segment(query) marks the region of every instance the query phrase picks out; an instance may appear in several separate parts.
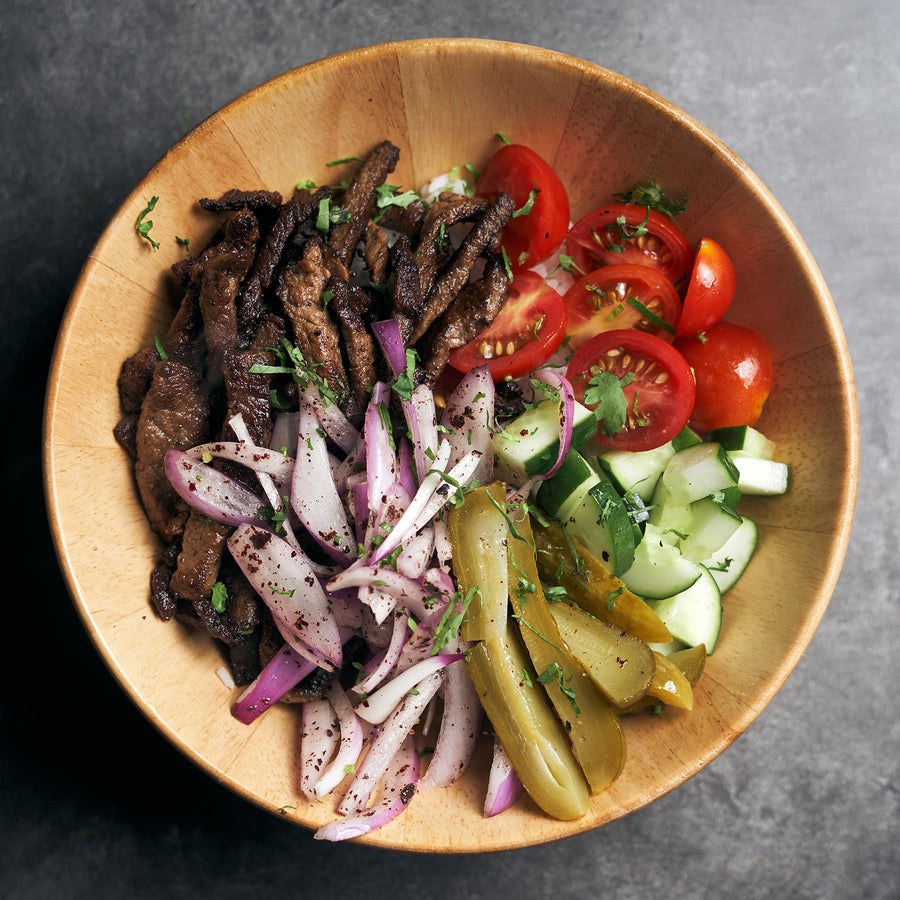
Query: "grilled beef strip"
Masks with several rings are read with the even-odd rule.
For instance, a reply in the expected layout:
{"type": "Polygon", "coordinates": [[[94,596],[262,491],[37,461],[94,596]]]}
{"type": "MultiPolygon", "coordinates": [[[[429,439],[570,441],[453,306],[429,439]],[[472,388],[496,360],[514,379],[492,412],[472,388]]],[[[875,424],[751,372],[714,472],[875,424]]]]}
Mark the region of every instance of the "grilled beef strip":
{"type": "Polygon", "coordinates": [[[391,249],[391,263],[394,279],[393,285],[391,317],[397,321],[404,345],[407,344],[415,326],[423,314],[423,300],[420,285],[419,270],[411,248],[410,240],[402,234],[394,243],[391,249]]]}
{"type": "Polygon", "coordinates": [[[339,332],[324,305],[323,293],[331,274],[326,264],[321,241],[312,238],[305,246],[303,256],[295,265],[284,270],[277,289],[277,294],[291,327],[295,344],[316,376],[324,381],[334,396],[346,398],[348,382],[341,355],[339,332]]]}
{"type": "Polygon", "coordinates": [[[499,313],[506,298],[509,282],[504,262],[501,256],[495,254],[488,259],[483,275],[480,279],[465,286],[457,297],[429,329],[418,346],[423,368],[423,380],[433,386],[446,365],[451,351],[468,343],[492,323],[499,313]]]}
{"type": "Polygon", "coordinates": [[[364,235],[363,256],[371,281],[376,285],[382,286],[386,284],[389,272],[390,258],[390,249],[385,231],[376,223],[371,220],[367,223],[364,235]]]}
{"type": "Polygon", "coordinates": [[[267,209],[274,210],[282,205],[282,195],[276,191],[269,191],[261,189],[248,191],[234,189],[230,189],[217,199],[201,198],[198,204],[207,212],[234,212],[242,209],[257,210],[267,209]]]}
{"type": "Polygon", "coordinates": [[[360,165],[349,186],[340,199],[340,208],[350,217],[332,228],[328,242],[329,246],[343,263],[349,266],[367,223],[373,216],[376,206],[376,189],[384,183],[386,178],[395,168],[399,157],[399,149],[387,140],[376,146],[360,165]]]}
{"type": "Polygon", "coordinates": [[[208,397],[200,376],[188,366],[172,360],[163,360],[155,368],[151,385],[143,401],[137,425],[135,473],[140,495],[152,527],[167,542],[182,534],[189,509],[171,486],[165,472],[165,455],[169,449],[185,450],[205,440],[209,433],[209,416],[208,397]]]}
{"type": "Polygon", "coordinates": [[[114,429],[114,438],[134,461],[137,454],[137,424],[143,400],[152,382],[153,373],[160,358],[156,349],[147,347],[140,350],[122,364],[117,382],[120,405],[123,414],[114,429]]]}
{"type": "Polygon", "coordinates": [[[179,541],[174,541],[166,546],[161,557],[152,571],[150,581],[150,591],[151,599],[158,614],[163,620],[168,621],[172,619],[178,611],[178,598],[170,587],[170,581],[175,569],[179,547],[179,541]]]}
{"type": "Polygon", "coordinates": [[[423,314],[416,324],[409,341],[414,346],[436,319],[443,313],[469,280],[472,268],[480,255],[489,248],[515,211],[514,202],[508,194],[500,193],[478,218],[449,263],[439,274],[426,295],[423,314]]]}
{"type": "Polygon", "coordinates": [[[338,320],[347,362],[348,385],[350,394],[345,411],[350,421],[359,427],[362,421],[371,390],[377,380],[375,343],[363,317],[369,301],[364,291],[341,280],[332,278],[326,289],[332,296],[329,306],[334,312],[338,320]]]}

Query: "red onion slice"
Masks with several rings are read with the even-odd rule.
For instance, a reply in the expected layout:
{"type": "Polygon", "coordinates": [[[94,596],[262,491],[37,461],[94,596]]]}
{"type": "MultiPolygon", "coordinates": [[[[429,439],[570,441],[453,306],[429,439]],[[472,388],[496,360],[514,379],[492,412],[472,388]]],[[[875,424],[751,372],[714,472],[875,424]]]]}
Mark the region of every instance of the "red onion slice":
{"type": "Polygon", "coordinates": [[[363,728],[348,697],[337,680],[332,680],[326,690],[326,696],[337,716],[340,735],[340,742],[335,756],[322,772],[314,787],[315,796],[320,799],[332,792],[344,779],[357,763],[363,744],[363,728]]]}
{"type": "MultiPolygon", "coordinates": [[[[239,436],[239,440],[211,442],[193,447],[184,452],[194,460],[209,462],[205,457],[225,459],[239,463],[256,473],[263,473],[282,483],[289,483],[295,460],[279,451],[254,445],[247,434],[247,439],[239,436]]],[[[245,426],[241,434],[246,434],[245,426]]]]}
{"type": "Polygon", "coordinates": [[[403,342],[398,322],[393,319],[372,322],[371,329],[380,345],[391,374],[392,379],[396,379],[406,369],[406,349],[403,342]]]}
{"type": "Polygon", "coordinates": [[[309,384],[300,393],[300,407],[313,415],[331,440],[346,454],[352,450],[358,440],[359,432],[349,421],[333,401],[326,400],[316,386],[309,384]]]}
{"type": "Polygon", "coordinates": [[[432,467],[432,463],[438,450],[437,417],[433,393],[427,385],[420,385],[414,389],[409,401],[404,400],[402,406],[408,429],[412,439],[417,480],[421,485],[427,471],[432,467]]]}
{"type": "Polygon", "coordinates": [[[448,787],[468,770],[478,741],[482,712],[481,703],[463,658],[447,667],[445,680],[442,691],[444,704],[440,727],[434,752],[420,784],[421,789],[448,787]]]}
{"type": "Polygon", "coordinates": [[[291,632],[317,654],[337,666],[341,665],[342,657],[340,633],[324,590],[309,565],[290,545],[273,534],[258,527],[244,524],[238,527],[229,539],[228,546],[238,565],[267,606],[291,628],[291,632]]]}
{"type": "Polygon", "coordinates": [[[498,739],[495,738],[493,755],[484,805],[484,817],[488,818],[497,815],[512,806],[524,791],[524,787],[515,772],[510,761],[498,739]]]}
{"type": "Polygon", "coordinates": [[[418,620],[429,614],[425,601],[434,593],[415,581],[390,568],[356,564],[333,576],[327,584],[328,590],[332,591],[371,586],[380,588],[395,598],[401,607],[411,612],[418,620]]]}
{"type": "Polygon", "coordinates": [[[462,658],[462,654],[440,654],[422,660],[384,684],[374,693],[356,705],[355,710],[359,717],[373,724],[380,724],[390,716],[409,692],[418,686],[423,679],[462,658]]]}
{"type": "Polygon", "coordinates": [[[493,479],[493,444],[495,428],[494,417],[496,389],[488,367],[484,365],[471,370],[464,377],[449,398],[441,420],[441,426],[447,430],[444,439],[451,444],[452,449],[449,466],[456,465],[466,453],[476,450],[483,454],[473,478],[483,484],[489,484],[493,479]]]}
{"type": "Polygon", "coordinates": [[[229,525],[239,525],[243,523],[260,522],[260,511],[266,506],[263,500],[238,482],[214,468],[196,460],[187,453],[173,449],[166,452],[165,468],[167,476],[175,491],[194,509],[217,522],[229,525]]]}
{"type": "Polygon", "coordinates": [[[575,403],[574,392],[571,384],[567,378],[549,369],[538,369],[531,375],[534,379],[549,386],[554,389],[558,396],[560,408],[559,423],[559,450],[557,458],[553,466],[543,477],[548,478],[556,472],[567,455],[571,445],[572,432],[575,410],[575,403]]]}
{"type": "Polygon", "coordinates": [[[300,656],[289,646],[285,645],[275,655],[257,677],[234,702],[231,709],[232,715],[244,724],[249,724],[273,705],[315,669],[316,665],[300,656]]]}
{"type": "Polygon", "coordinates": [[[325,768],[334,756],[339,744],[339,723],[337,714],[329,699],[311,699],[302,704],[301,716],[300,763],[300,791],[310,800],[317,800],[318,796],[315,789],[325,768]]]}
{"type": "Polygon", "coordinates": [[[335,485],[329,464],[326,443],[319,430],[318,421],[308,410],[301,408],[298,420],[298,450],[293,475],[290,501],[293,509],[302,523],[316,541],[329,556],[346,564],[356,558],[356,543],[335,485]]]}
{"type": "Polygon", "coordinates": [[[377,785],[391,764],[401,746],[423,713],[443,681],[443,673],[439,671],[433,673],[418,684],[416,694],[407,694],[389,718],[383,723],[370,743],[367,751],[337,808],[338,814],[349,815],[364,812],[377,785]]]}
{"type": "Polygon", "coordinates": [[[378,800],[372,808],[322,826],[314,834],[314,838],[320,840],[338,841],[350,839],[370,832],[389,823],[405,810],[415,793],[419,779],[420,765],[413,737],[408,735],[403,739],[390,767],[385,771],[382,789],[378,800]]]}
{"type": "Polygon", "coordinates": [[[360,681],[354,686],[353,691],[358,695],[363,696],[370,693],[380,685],[394,667],[405,643],[409,636],[407,615],[395,612],[393,616],[391,640],[387,648],[381,656],[379,663],[360,681]]]}

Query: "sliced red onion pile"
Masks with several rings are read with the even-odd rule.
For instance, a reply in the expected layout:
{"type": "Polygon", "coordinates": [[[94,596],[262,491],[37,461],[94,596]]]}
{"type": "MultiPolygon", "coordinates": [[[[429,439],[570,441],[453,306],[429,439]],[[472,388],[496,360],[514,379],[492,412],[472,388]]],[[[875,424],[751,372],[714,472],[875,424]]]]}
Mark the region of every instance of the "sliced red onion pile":
{"type": "MultiPolygon", "coordinates": [[[[464,376],[438,421],[433,392],[426,386],[413,387],[397,322],[386,321],[373,326],[395,382],[375,385],[361,431],[354,428],[332,402],[309,383],[301,390],[299,411],[278,416],[272,448],[254,446],[240,416],[229,422],[238,440],[205,444],[186,452],[170,451],[165,462],[171,483],[188,504],[213,519],[236,527],[227,545],[233,557],[268,609],[285,644],[231,707],[234,716],[248,725],[317,668],[356,674],[356,685],[333,679],[322,698],[302,704],[301,791],[316,801],[339,790],[338,818],[315,833],[318,839],[343,840],[370,832],[400,815],[417,790],[450,786],[468,769],[481,726],[481,707],[465,666],[466,644],[439,628],[446,611],[460,600],[453,583],[446,515],[449,504],[460,501],[467,487],[492,481],[495,389],[486,365],[464,376]],[[442,711],[429,765],[422,777],[412,728],[434,717],[436,696],[442,711]],[[252,491],[214,466],[216,458],[238,462],[257,474],[260,492],[252,491]],[[346,664],[344,646],[355,633],[365,636],[368,656],[358,670],[346,664]],[[408,435],[400,435],[390,417],[392,392],[402,410],[408,435]],[[297,534],[308,533],[321,552],[317,561],[304,551],[297,534]]],[[[496,747],[484,815],[495,815],[516,800],[522,789],[500,747],[496,747]]],[[[560,396],[560,451],[554,471],[569,449],[574,405],[571,384],[550,370],[533,375],[560,396]]]]}

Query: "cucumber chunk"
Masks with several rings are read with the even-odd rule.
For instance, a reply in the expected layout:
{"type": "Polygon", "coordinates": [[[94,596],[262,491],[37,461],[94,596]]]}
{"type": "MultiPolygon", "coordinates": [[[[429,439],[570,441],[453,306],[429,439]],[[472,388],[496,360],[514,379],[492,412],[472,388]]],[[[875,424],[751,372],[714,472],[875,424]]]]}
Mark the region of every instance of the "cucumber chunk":
{"type": "MultiPolygon", "coordinates": [[[[497,477],[510,483],[522,484],[529,476],[548,472],[556,461],[559,451],[559,405],[554,399],[547,399],[524,411],[498,434],[495,441],[495,459],[497,470],[497,477]]],[[[573,423],[571,447],[576,449],[596,435],[597,423],[593,412],[576,401],[573,423]]]]}
{"type": "Polygon", "coordinates": [[[713,575],[704,566],[699,566],[699,576],[690,587],[674,595],[649,604],[669,629],[675,639],[691,646],[705,643],[707,655],[712,654],[720,632],[722,616],[721,592],[713,575]]]}
{"type": "Polygon", "coordinates": [[[694,445],[678,452],[673,456],[662,475],[662,479],[675,503],[690,503],[718,492],[735,488],[738,484],[739,474],[735,464],[721,444],[710,442],[694,445]]]}
{"type": "Polygon", "coordinates": [[[758,527],[752,519],[743,516],[741,524],[723,545],[701,563],[710,572],[723,594],[735,585],[746,569],[757,548],[759,536],[758,527]]]}
{"type": "Polygon", "coordinates": [[[704,498],[691,504],[690,509],[691,521],[687,537],[680,542],[680,550],[687,559],[701,563],[719,550],[741,525],[742,517],[731,509],[721,503],[709,498],[704,498]]]}
{"type": "Polygon", "coordinates": [[[735,455],[731,459],[738,472],[738,487],[742,494],[768,496],[774,496],[786,493],[789,486],[789,469],[787,464],[770,460],[735,455]]]}
{"type": "Polygon", "coordinates": [[[612,449],[604,451],[597,456],[597,463],[609,477],[621,494],[637,493],[644,502],[649,501],[652,496],[658,480],[663,471],[675,453],[673,445],[669,442],[659,447],[646,451],[632,452],[612,449]]]}
{"type": "Polygon", "coordinates": [[[671,493],[662,480],[660,480],[651,499],[648,522],[658,529],[661,539],[668,543],[676,544],[689,534],[692,520],[691,513],[691,507],[690,503],[674,502],[671,493]]]}
{"type": "Polygon", "coordinates": [[[578,540],[591,555],[603,562],[614,575],[619,576],[631,567],[635,555],[636,537],[627,508],[611,482],[601,480],[588,491],[586,496],[563,524],[574,538],[578,540]]]}
{"type": "Polygon", "coordinates": [[[673,449],[677,452],[702,442],[701,437],[689,427],[685,426],[679,434],[674,437],[671,442],[673,449]]]}
{"type": "Polygon", "coordinates": [[[757,458],[770,460],[774,459],[775,444],[751,426],[747,425],[740,426],[729,426],[711,430],[708,436],[709,441],[720,443],[727,451],[757,458]]]}
{"type": "Polygon", "coordinates": [[[628,589],[646,599],[657,599],[669,597],[687,589],[701,576],[701,566],[696,562],[686,559],[675,545],[666,541],[657,527],[648,523],[645,530],[644,539],[635,547],[632,566],[620,576],[628,589]]]}
{"type": "Polygon", "coordinates": [[[537,504],[548,516],[565,521],[591,488],[601,480],[595,471],[579,453],[570,450],[557,471],[551,477],[540,482],[534,495],[537,504]]]}

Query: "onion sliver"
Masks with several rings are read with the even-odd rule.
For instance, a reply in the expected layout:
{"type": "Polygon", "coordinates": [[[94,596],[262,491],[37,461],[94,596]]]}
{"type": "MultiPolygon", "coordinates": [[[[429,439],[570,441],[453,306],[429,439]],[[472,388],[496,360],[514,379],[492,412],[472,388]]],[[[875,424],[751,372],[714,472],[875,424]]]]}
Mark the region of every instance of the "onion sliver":
{"type": "Polygon", "coordinates": [[[220,471],[193,458],[187,453],[173,449],[166,452],[165,467],[167,476],[174,489],[192,508],[219,523],[233,525],[260,521],[260,512],[266,504],[262,499],[235,480],[220,471]]]}
{"type": "Polygon", "coordinates": [[[406,369],[406,349],[403,342],[399,324],[395,319],[388,319],[372,323],[371,328],[380,345],[393,379],[397,378],[406,369]]]}
{"type": "Polygon", "coordinates": [[[349,453],[356,444],[359,437],[359,432],[349,421],[334,402],[324,398],[317,387],[309,385],[300,392],[300,407],[313,415],[331,440],[345,453],[349,453]]]}
{"type": "Polygon", "coordinates": [[[393,618],[391,640],[386,650],[381,655],[381,661],[363,679],[354,686],[353,691],[358,695],[363,696],[376,689],[387,676],[396,663],[409,633],[407,624],[408,620],[405,614],[395,612],[393,618]]]}
{"type": "Polygon", "coordinates": [[[440,654],[425,659],[396,676],[356,706],[356,712],[359,717],[373,724],[379,724],[385,721],[398,706],[406,695],[428,676],[458,660],[463,658],[461,654],[440,654]]]}
{"type": "Polygon", "coordinates": [[[392,569],[358,564],[350,567],[332,577],[327,585],[329,591],[335,591],[353,587],[377,587],[390,594],[398,601],[401,607],[408,610],[418,619],[424,618],[429,611],[425,601],[436,592],[430,591],[414,580],[404,576],[392,569]]]}
{"type": "Polygon", "coordinates": [[[276,450],[258,446],[247,440],[240,439],[236,441],[221,441],[202,444],[185,451],[187,455],[201,462],[206,456],[231,460],[241,464],[257,473],[264,473],[274,478],[276,482],[289,483],[294,464],[294,459],[276,450]]]}
{"type": "Polygon", "coordinates": [[[340,633],[324,590],[306,560],[286,542],[264,529],[251,525],[240,525],[228,540],[229,550],[251,584],[269,608],[289,626],[291,630],[305,645],[336,666],[341,665],[342,655],[340,633]]]}
{"type": "Polygon", "coordinates": [[[516,774],[508,757],[500,742],[495,737],[493,756],[489,776],[484,806],[484,817],[488,818],[496,815],[511,807],[523,792],[524,787],[516,774]]]}
{"type": "Polygon", "coordinates": [[[423,384],[418,386],[413,390],[410,400],[402,400],[402,406],[409,432],[412,438],[417,479],[420,484],[431,466],[430,462],[434,459],[438,449],[437,417],[433,393],[429,387],[423,384]]]}
{"type": "Polygon", "coordinates": [[[336,711],[329,700],[324,698],[308,700],[302,704],[301,716],[300,763],[300,790],[310,800],[318,799],[315,788],[326,766],[334,756],[339,743],[339,724],[336,711]]]}
{"type": "Polygon", "coordinates": [[[337,808],[338,814],[347,815],[363,812],[367,807],[373,791],[382,777],[388,769],[404,741],[408,736],[439,688],[443,680],[443,673],[439,671],[433,673],[418,684],[416,694],[407,694],[399,706],[381,726],[370,743],[367,751],[337,808]]]}
{"type": "Polygon", "coordinates": [[[449,465],[456,465],[468,451],[477,450],[483,454],[473,477],[482,484],[490,484],[493,479],[493,443],[495,427],[494,416],[496,393],[494,382],[487,364],[472,369],[467,373],[448,399],[441,421],[442,427],[446,429],[444,440],[450,443],[452,448],[449,465]]]}
{"type": "Polygon", "coordinates": [[[324,797],[336,788],[357,763],[363,745],[363,727],[354,710],[352,704],[337,680],[332,680],[327,687],[325,696],[332,706],[337,716],[340,733],[340,742],[335,756],[322,772],[314,787],[314,792],[317,798],[324,797]]]}
{"type": "Polygon", "coordinates": [[[575,410],[574,388],[566,377],[547,369],[538,369],[532,374],[534,379],[554,389],[558,396],[560,406],[559,427],[559,450],[557,458],[554,464],[544,477],[548,478],[556,472],[570,450],[575,410]]]}
{"type": "Polygon", "coordinates": [[[460,659],[448,666],[442,692],[444,704],[440,727],[434,752],[420,784],[422,789],[447,787],[468,770],[477,743],[482,715],[481,703],[464,661],[460,659]]]}
{"type": "Polygon", "coordinates": [[[381,792],[378,800],[372,808],[351,816],[328,823],[314,832],[314,839],[336,841],[347,840],[370,832],[390,822],[404,811],[415,793],[419,779],[420,765],[413,737],[408,734],[402,742],[390,766],[385,773],[381,792]]]}
{"type": "Polygon", "coordinates": [[[278,701],[316,668],[315,664],[303,658],[286,644],[273,657],[259,675],[235,701],[231,709],[232,715],[244,724],[249,724],[278,701]]]}
{"type": "Polygon", "coordinates": [[[348,564],[355,556],[355,540],[331,473],[325,441],[320,432],[317,419],[307,410],[301,407],[298,423],[298,444],[297,457],[292,478],[291,505],[300,520],[319,545],[333,558],[348,564]]]}

